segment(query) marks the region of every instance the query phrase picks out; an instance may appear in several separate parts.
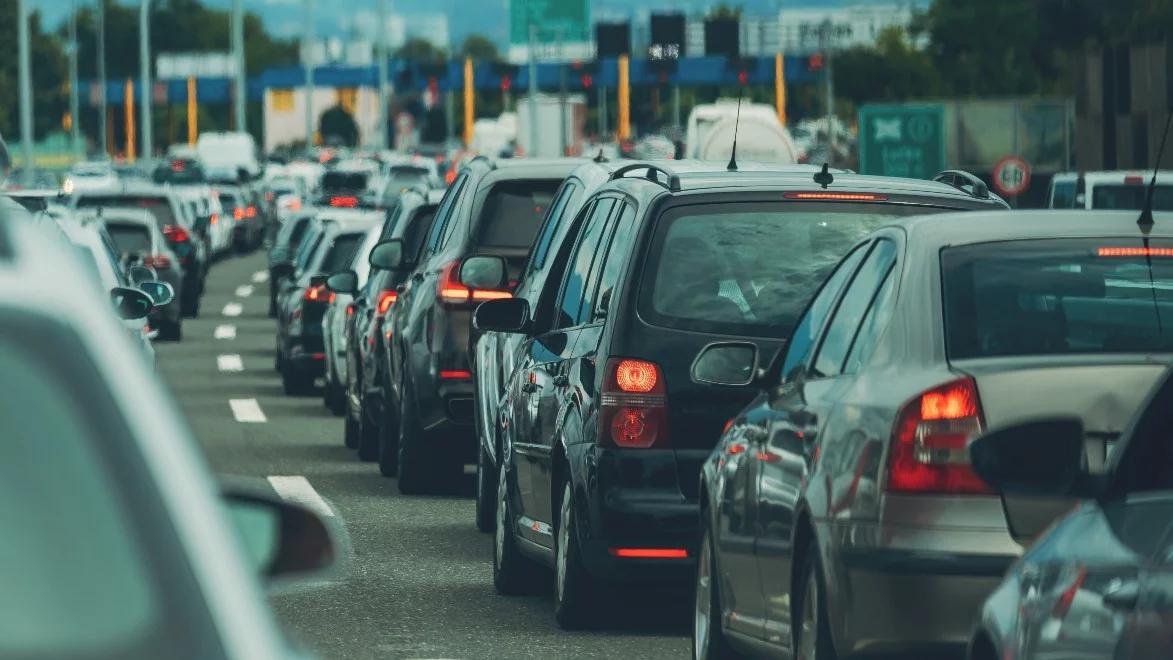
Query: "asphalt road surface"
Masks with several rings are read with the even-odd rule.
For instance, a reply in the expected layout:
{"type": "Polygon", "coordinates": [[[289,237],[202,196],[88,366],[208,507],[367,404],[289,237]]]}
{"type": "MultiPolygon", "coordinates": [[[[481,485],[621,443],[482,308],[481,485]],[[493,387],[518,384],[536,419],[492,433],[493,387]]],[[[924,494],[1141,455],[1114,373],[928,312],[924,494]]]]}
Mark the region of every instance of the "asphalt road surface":
{"type": "Polygon", "coordinates": [[[451,496],[405,497],[373,465],[361,463],[342,443],[343,422],[325,410],[320,395],[297,397],[284,396],[274,363],[274,321],[268,318],[264,256],[260,254],[220,261],[210,272],[199,319],[185,319],[182,343],[157,343],[159,370],[171,387],[216,473],[266,478],[279,495],[302,502],[333,518],[345,532],[342,545],[344,568],[321,583],[275,591],[270,599],[289,632],[322,658],[681,658],[689,655],[691,592],[623,594],[599,628],[588,631],[562,632],[553,619],[552,595],[519,598],[497,596],[491,583],[491,537],[475,531],[471,483],[451,496]]]}

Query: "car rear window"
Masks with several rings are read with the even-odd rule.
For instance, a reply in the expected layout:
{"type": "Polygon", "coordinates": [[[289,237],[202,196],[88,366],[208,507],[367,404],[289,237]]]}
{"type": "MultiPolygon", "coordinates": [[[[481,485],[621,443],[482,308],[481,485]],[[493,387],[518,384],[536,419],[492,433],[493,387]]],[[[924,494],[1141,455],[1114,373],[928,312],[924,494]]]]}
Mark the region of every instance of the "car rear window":
{"type": "Polygon", "coordinates": [[[666,211],[658,224],[640,298],[640,315],[652,324],[695,331],[770,337],[787,337],[810,298],[833,267],[860,238],[896,217],[938,212],[936,208],[885,204],[863,204],[772,202],[739,202],[733,203],[678,206],[666,211]]]}
{"type": "Polygon", "coordinates": [[[416,212],[410,223],[405,229],[403,239],[406,244],[409,255],[414,259],[418,259],[424,242],[435,216],[437,207],[431,206],[416,212]]]}
{"type": "Polygon", "coordinates": [[[360,191],[366,188],[368,178],[370,174],[363,172],[328,172],[321,178],[321,189],[324,191],[360,191]]]}
{"type": "Polygon", "coordinates": [[[223,209],[230,211],[235,208],[244,206],[244,205],[240,197],[232,194],[220,194],[219,198],[223,209]]]}
{"type": "Polygon", "coordinates": [[[946,345],[950,359],[1071,354],[1166,352],[1173,349],[1173,240],[1151,240],[1149,258],[1140,239],[1132,237],[1125,239],[1057,239],[1002,242],[946,248],[941,254],[946,345]]]}
{"type": "MultiPolygon", "coordinates": [[[[1147,178],[1146,185],[1108,184],[1099,184],[1093,187],[1092,207],[1095,209],[1138,210],[1142,207],[1147,193],[1147,178]]],[[[1173,210],[1173,185],[1157,185],[1154,191],[1153,209],[1159,211],[1173,210]]]]}
{"type": "Polygon", "coordinates": [[[118,250],[126,254],[141,254],[151,251],[151,237],[149,229],[141,225],[133,224],[106,223],[106,229],[118,250]]]}
{"type": "Polygon", "coordinates": [[[333,273],[350,267],[354,259],[354,255],[366,235],[360,233],[339,234],[335,237],[322,262],[319,272],[328,273],[333,273]]]}
{"type": "Polygon", "coordinates": [[[100,207],[123,208],[139,208],[148,210],[153,214],[160,229],[167,225],[179,225],[174,215],[170,200],[162,196],[105,195],[87,195],[79,198],[77,208],[93,208],[100,207]]]}
{"type": "Polygon", "coordinates": [[[532,243],[556,191],[561,183],[561,179],[542,179],[538,180],[517,180],[501,182],[493,186],[484,203],[476,230],[476,244],[483,247],[528,248],[532,243]]]}

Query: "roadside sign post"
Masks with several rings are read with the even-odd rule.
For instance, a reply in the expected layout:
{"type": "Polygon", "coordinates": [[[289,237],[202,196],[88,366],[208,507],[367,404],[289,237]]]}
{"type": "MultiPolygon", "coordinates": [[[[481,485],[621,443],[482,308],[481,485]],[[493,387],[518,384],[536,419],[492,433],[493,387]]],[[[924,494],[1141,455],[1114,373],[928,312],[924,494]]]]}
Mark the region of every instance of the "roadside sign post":
{"type": "Polygon", "coordinates": [[[928,179],[945,169],[945,148],[944,107],[938,104],[916,105],[866,105],[859,110],[859,169],[862,174],[880,175],[928,179]]]}
{"type": "Polygon", "coordinates": [[[992,170],[992,182],[996,191],[1006,197],[1016,197],[1024,193],[1029,187],[1031,176],[1030,167],[1024,159],[1015,155],[1010,155],[999,160],[992,170]]]}

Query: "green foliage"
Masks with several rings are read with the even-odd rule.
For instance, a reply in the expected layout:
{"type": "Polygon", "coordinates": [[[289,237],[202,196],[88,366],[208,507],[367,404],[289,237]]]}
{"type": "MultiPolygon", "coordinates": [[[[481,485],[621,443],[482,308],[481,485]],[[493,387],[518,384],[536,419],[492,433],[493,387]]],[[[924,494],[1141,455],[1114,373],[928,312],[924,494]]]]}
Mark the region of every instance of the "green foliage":
{"type": "Polygon", "coordinates": [[[707,17],[717,19],[740,19],[743,12],[742,6],[738,5],[731,5],[723,2],[720,3],[710,11],[707,17]]]}
{"type": "MultiPolygon", "coordinates": [[[[60,130],[62,117],[67,108],[68,91],[63,83],[67,80],[66,55],[62,44],[51,34],[44,30],[39,12],[32,12],[29,20],[30,48],[34,104],[33,123],[34,134],[38,139],[50,132],[60,130]]],[[[8,141],[14,143],[19,140],[19,93],[17,0],[0,0],[0,91],[0,134],[7,136],[8,141]]]]}
{"type": "Polygon", "coordinates": [[[462,59],[466,57],[471,57],[474,61],[495,62],[500,60],[500,55],[496,46],[493,41],[482,35],[476,34],[471,34],[463,42],[458,52],[458,56],[462,59]]]}
{"type": "Polygon", "coordinates": [[[420,38],[410,38],[396,52],[395,57],[402,59],[413,60],[424,62],[442,62],[445,58],[445,52],[433,45],[430,41],[420,38]]]}

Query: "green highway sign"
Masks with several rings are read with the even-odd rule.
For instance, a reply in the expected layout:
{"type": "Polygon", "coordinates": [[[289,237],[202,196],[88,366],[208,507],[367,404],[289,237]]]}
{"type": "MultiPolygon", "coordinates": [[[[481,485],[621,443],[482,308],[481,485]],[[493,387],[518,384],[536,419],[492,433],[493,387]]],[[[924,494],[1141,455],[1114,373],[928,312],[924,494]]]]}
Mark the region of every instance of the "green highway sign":
{"type": "Polygon", "coordinates": [[[592,37],[589,16],[589,0],[510,0],[510,44],[515,45],[526,45],[529,41],[529,24],[537,26],[536,37],[538,44],[549,44],[557,41],[570,42],[590,42],[592,37]]]}
{"type": "Polygon", "coordinates": [[[945,134],[943,106],[935,104],[915,105],[864,105],[859,112],[859,169],[862,174],[882,175],[928,179],[945,169],[945,134]]]}

